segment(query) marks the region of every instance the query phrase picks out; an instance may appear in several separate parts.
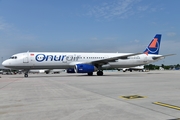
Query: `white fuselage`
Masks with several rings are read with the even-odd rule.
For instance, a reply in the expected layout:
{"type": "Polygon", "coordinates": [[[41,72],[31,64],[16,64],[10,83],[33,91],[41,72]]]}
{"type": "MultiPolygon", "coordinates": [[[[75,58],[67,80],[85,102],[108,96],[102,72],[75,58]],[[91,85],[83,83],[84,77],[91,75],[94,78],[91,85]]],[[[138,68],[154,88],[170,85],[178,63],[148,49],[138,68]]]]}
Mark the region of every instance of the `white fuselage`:
{"type": "MultiPolygon", "coordinates": [[[[121,56],[129,54],[133,54],[131,53],[85,53],[65,52],[27,52],[25,53],[21,53],[13,55],[10,59],[8,59],[2,63],[4,65],[3,66],[16,69],[62,69],[75,68],[73,67],[77,64],[89,64],[94,61],[101,60],[113,57],[121,56]]],[[[147,55],[142,53],[143,54],[128,57],[128,59],[119,59],[115,61],[110,62],[112,61],[102,64],[102,68],[124,68],[131,67],[148,64],[149,63],[157,61],[157,59],[155,60],[154,61],[153,57],[158,57],[162,55],[157,55],[151,54],[147,55]]]]}

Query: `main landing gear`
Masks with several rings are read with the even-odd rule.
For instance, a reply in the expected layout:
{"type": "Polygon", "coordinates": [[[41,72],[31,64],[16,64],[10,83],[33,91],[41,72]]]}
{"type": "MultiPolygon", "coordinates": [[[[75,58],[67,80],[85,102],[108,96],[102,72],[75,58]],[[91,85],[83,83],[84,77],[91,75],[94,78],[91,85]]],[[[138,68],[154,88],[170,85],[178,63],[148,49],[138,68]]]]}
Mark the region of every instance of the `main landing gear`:
{"type": "Polygon", "coordinates": [[[103,76],[103,72],[104,71],[100,70],[98,71],[97,72],[98,77],[99,76],[103,76]]]}
{"type": "Polygon", "coordinates": [[[88,74],[88,76],[93,76],[93,72],[91,72],[86,74],[88,74]]]}
{"type": "MultiPolygon", "coordinates": [[[[102,70],[98,70],[97,72],[97,76],[103,76],[103,71],[102,70]]],[[[91,72],[86,74],[88,74],[88,76],[93,76],[93,72],[91,72]]]]}

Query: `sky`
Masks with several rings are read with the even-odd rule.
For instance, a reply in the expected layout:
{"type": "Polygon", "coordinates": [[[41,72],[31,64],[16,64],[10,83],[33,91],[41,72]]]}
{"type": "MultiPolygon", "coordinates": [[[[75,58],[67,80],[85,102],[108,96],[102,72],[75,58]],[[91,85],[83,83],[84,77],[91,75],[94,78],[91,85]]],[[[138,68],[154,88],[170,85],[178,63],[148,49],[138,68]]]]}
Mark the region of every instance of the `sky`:
{"type": "Polygon", "coordinates": [[[105,52],[125,52],[130,53],[143,52],[147,46],[156,34],[162,34],[160,53],[161,55],[170,54],[177,54],[174,56],[168,57],[154,64],[163,64],[167,65],[174,64],[180,64],[180,57],[179,53],[180,49],[180,13],[179,15],[180,7],[180,0],[0,0],[0,62],[17,53],[30,51],[31,52],[37,51],[38,52],[105,52]]]}

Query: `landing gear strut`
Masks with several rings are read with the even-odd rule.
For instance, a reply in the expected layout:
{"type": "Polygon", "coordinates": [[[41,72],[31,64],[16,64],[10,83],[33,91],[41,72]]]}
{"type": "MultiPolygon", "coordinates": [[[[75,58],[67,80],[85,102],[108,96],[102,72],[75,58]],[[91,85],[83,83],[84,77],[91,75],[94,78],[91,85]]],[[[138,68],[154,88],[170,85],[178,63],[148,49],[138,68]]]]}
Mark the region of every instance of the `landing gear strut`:
{"type": "Polygon", "coordinates": [[[28,74],[29,70],[26,70],[24,73],[24,77],[28,77],[28,74]]]}
{"type": "Polygon", "coordinates": [[[28,77],[28,73],[26,73],[25,72],[24,77],[28,77]]]}

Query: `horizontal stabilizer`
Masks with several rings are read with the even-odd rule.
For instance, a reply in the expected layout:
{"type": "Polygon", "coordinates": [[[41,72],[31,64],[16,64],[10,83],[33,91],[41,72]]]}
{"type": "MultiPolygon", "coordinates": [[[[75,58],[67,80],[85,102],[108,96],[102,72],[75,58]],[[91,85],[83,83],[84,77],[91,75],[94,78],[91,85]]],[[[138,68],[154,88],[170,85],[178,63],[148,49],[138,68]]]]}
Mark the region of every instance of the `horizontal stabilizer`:
{"type": "Polygon", "coordinates": [[[152,57],[153,60],[155,60],[163,58],[174,55],[177,55],[175,54],[167,54],[169,55],[164,55],[156,57],[152,57]]]}

